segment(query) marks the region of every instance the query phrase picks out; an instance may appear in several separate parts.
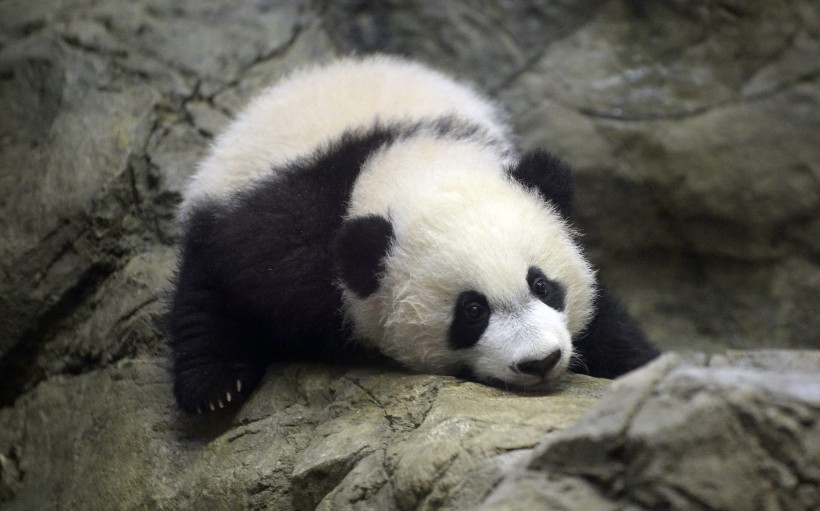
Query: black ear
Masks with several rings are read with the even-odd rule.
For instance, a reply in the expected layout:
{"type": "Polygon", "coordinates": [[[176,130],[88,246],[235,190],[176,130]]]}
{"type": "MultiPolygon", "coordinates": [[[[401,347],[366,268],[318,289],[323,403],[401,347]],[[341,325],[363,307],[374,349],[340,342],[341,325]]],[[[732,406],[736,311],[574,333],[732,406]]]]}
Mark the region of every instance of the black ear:
{"type": "Polygon", "coordinates": [[[394,238],[394,233],[391,223],[383,217],[378,215],[370,215],[344,220],[335,237],[332,249],[338,275],[346,286],[360,297],[365,298],[375,292],[378,288],[382,262],[388,251],[394,238]]]}
{"type": "Polygon", "coordinates": [[[549,152],[542,150],[535,150],[524,155],[516,166],[512,168],[510,175],[526,187],[538,190],[544,198],[557,208],[558,212],[566,219],[571,218],[574,189],[574,181],[571,170],[567,165],[549,152]]]}

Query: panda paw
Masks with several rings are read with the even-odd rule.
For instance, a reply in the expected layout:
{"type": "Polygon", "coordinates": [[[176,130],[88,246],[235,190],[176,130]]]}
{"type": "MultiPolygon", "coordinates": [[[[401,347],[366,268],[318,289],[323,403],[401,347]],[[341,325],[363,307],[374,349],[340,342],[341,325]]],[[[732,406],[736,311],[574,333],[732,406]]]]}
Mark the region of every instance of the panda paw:
{"type": "Polygon", "coordinates": [[[238,403],[245,397],[241,395],[242,385],[242,379],[236,379],[236,390],[234,394],[230,391],[226,391],[223,398],[216,398],[208,401],[207,406],[201,405],[197,406],[197,413],[202,415],[203,411],[214,411],[218,408],[223,409],[226,405],[230,406],[234,399],[235,395],[238,403]]]}
{"type": "Polygon", "coordinates": [[[180,408],[191,413],[195,412],[200,414],[213,412],[228,408],[232,408],[246,400],[250,393],[256,386],[261,376],[262,370],[251,366],[234,364],[230,367],[225,367],[220,364],[214,364],[209,366],[199,366],[182,370],[177,370],[174,385],[174,392],[180,408]]]}

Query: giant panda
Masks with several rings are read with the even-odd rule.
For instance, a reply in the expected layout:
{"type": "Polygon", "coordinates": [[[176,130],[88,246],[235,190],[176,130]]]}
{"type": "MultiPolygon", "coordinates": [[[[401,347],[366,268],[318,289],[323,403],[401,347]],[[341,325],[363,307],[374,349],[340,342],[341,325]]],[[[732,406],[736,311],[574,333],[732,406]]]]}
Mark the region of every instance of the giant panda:
{"type": "Polygon", "coordinates": [[[315,357],[334,359],[347,353],[377,352],[413,371],[458,376],[521,391],[543,391],[567,369],[610,379],[642,365],[659,354],[634,323],[596,281],[596,274],[584,255],[571,224],[572,178],[568,167],[545,150],[519,154],[502,109],[472,88],[418,63],[387,56],[349,57],[301,70],[262,92],[216,140],[184,189],[178,217],[182,235],[177,276],[168,318],[176,400],[186,412],[213,410],[241,402],[254,389],[270,362],[315,357]]]}

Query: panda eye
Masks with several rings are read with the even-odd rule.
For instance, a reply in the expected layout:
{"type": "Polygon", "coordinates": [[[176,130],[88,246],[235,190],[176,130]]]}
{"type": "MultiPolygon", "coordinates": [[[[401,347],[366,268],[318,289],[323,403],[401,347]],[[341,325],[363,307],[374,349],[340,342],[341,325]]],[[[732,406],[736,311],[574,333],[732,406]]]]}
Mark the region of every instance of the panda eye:
{"type": "Polygon", "coordinates": [[[483,321],[487,314],[487,309],[481,304],[477,302],[470,302],[465,305],[462,310],[464,319],[470,323],[477,323],[483,321]]]}
{"type": "Polygon", "coordinates": [[[449,345],[454,349],[465,349],[475,346],[483,335],[489,323],[492,310],[485,295],[476,291],[468,290],[463,292],[457,297],[448,334],[449,345]]]}
{"type": "Polygon", "coordinates": [[[532,283],[531,288],[534,294],[539,297],[543,297],[547,295],[550,286],[544,278],[539,277],[532,283]]]}
{"type": "Polygon", "coordinates": [[[566,291],[561,284],[546,277],[541,270],[536,267],[532,267],[528,270],[527,279],[531,292],[546,305],[557,310],[563,310],[565,306],[566,291]]]}

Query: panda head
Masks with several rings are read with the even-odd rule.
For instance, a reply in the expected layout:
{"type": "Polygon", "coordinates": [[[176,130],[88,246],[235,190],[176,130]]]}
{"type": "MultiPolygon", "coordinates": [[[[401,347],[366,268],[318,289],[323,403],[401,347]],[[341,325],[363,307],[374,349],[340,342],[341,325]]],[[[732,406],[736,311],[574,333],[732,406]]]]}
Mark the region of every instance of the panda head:
{"type": "MultiPolygon", "coordinates": [[[[451,183],[441,178],[444,168],[435,171],[434,190],[414,189],[412,197],[391,197],[386,213],[349,215],[336,236],[335,253],[346,313],[358,337],[413,370],[443,374],[465,375],[482,382],[513,388],[539,390],[564,372],[573,354],[572,338],[584,329],[591,315],[595,275],[574,240],[556,196],[546,198],[537,186],[527,187],[527,165],[532,162],[524,158],[512,172],[479,172],[472,164],[470,179],[451,183]]],[[[378,197],[390,196],[382,189],[378,197]]]]}

